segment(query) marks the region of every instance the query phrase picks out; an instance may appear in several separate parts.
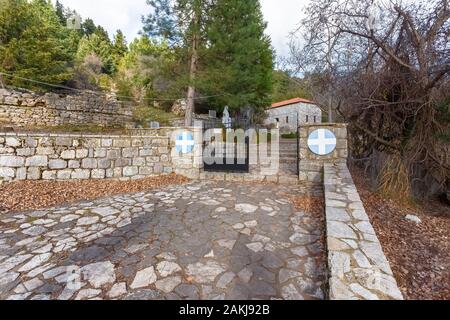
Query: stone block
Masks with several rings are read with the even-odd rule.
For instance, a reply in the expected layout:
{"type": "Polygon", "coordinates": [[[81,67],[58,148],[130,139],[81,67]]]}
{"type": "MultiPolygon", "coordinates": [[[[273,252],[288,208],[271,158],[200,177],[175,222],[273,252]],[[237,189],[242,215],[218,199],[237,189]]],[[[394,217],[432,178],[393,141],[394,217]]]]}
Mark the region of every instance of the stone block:
{"type": "Polygon", "coordinates": [[[24,156],[26,157],[33,156],[35,152],[35,149],[33,148],[19,148],[21,149],[16,149],[16,152],[17,156],[24,156]]]}
{"type": "Polygon", "coordinates": [[[159,174],[163,173],[164,167],[161,163],[155,163],[154,168],[153,166],[154,172],[155,174],[159,174]]]}
{"type": "Polygon", "coordinates": [[[19,147],[22,145],[21,140],[15,137],[6,137],[5,142],[6,146],[15,147],[19,147]]]}
{"type": "Polygon", "coordinates": [[[25,158],[21,157],[14,156],[8,155],[4,155],[0,156],[0,167],[20,167],[24,166],[25,162],[25,158]]]}
{"type": "Polygon", "coordinates": [[[146,175],[146,176],[154,174],[153,173],[153,168],[151,167],[140,167],[139,170],[139,175],[146,175]]]}
{"type": "Polygon", "coordinates": [[[66,150],[61,153],[61,158],[67,160],[71,160],[76,158],[76,151],[74,150],[66,150]]]}
{"type": "Polygon", "coordinates": [[[111,167],[111,160],[105,159],[102,159],[98,160],[98,168],[101,169],[107,169],[111,167]]]}
{"type": "Polygon", "coordinates": [[[82,169],[75,169],[72,173],[71,177],[72,179],[81,180],[85,180],[90,178],[90,170],[82,169]]]}
{"type": "Polygon", "coordinates": [[[132,162],[134,167],[135,166],[145,166],[146,164],[146,159],[144,158],[137,157],[132,159],[134,160],[132,162]]]}
{"type": "Polygon", "coordinates": [[[48,164],[48,158],[47,156],[43,156],[39,155],[37,156],[33,156],[26,159],[26,164],[24,164],[28,167],[46,167],[48,164]]]}
{"type": "Polygon", "coordinates": [[[114,161],[114,166],[117,167],[121,167],[130,166],[132,163],[132,159],[130,158],[120,158],[114,161]]]}
{"type": "Polygon", "coordinates": [[[103,158],[107,156],[107,149],[103,148],[98,148],[94,149],[94,157],[97,158],[103,158]]]}
{"type": "Polygon", "coordinates": [[[73,169],[78,169],[82,166],[81,165],[80,161],[76,160],[69,160],[68,164],[68,168],[73,169]]]}
{"type": "Polygon", "coordinates": [[[0,167],[0,180],[1,178],[6,179],[11,179],[15,177],[15,170],[12,168],[0,167]]]}
{"type": "Polygon", "coordinates": [[[67,170],[61,170],[57,172],[57,179],[60,180],[70,180],[72,176],[72,173],[73,171],[69,169],[65,169],[67,170]]]}
{"type": "Polygon", "coordinates": [[[108,150],[107,153],[107,159],[111,160],[115,160],[119,158],[120,158],[121,154],[120,156],[120,150],[108,150]]]}
{"type": "Polygon", "coordinates": [[[141,149],[139,152],[139,156],[144,157],[152,156],[154,155],[154,151],[152,149],[144,148],[146,149],[141,149]]]}
{"type": "Polygon", "coordinates": [[[41,178],[41,170],[37,167],[29,167],[27,173],[27,179],[30,180],[40,180],[41,178]]]}
{"type": "Polygon", "coordinates": [[[25,142],[24,145],[26,147],[32,148],[36,148],[38,145],[37,140],[32,138],[27,138],[23,141],[25,142]]]}
{"type": "Polygon", "coordinates": [[[113,145],[114,147],[125,148],[131,147],[131,141],[128,139],[116,139],[113,141],[113,145]]]}
{"type": "Polygon", "coordinates": [[[89,150],[87,149],[77,149],[76,152],[76,158],[79,159],[83,159],[87,157],[88,157],[89,154],[89,150]]]}
{"type": "Polygon", "coordinates": [[[111,139],[102,139],[101,144],[102,147],[112,147],[113,143],[113,140],[111,139]]]}
{"type": "Polygon", "coordinates": [[[81,168],[82,167],[84,169],[96,169],[98,164],[97,161],[97,159],[90,158],[86,158],[82,160],[81,168]]]}
{"type": "Polygon", "coordinates": [[[113,178],[114,176],[114,170],[112,169],[106,169],[106,170],[105,174],[106,178],[110,179],[108,178],[113,178]]]}
{"type": "Polygon", "coordinates": [[[60,146],[71,147],[73,143],[72,138],[68,137],[57,137],[55,141],[55,145],[58,146],[60,146]]]}
{"type": "Polygon", "coordinates": [[[42,172],[42,179],[45,180],[55,180],[57,176],[56,171],[47,171],[49,170],[42,172]]]}
{"type": "Polygon", "coordinates": [[[55,153],[55,151],[53,147],[38,147],[36,150],[36,155],[51,155],[55,153]]]}
{"type": "Polygon", "coordinates": [[[123,168],[123,176],[127,177],[131,177],[139,174],[139,168],[136,166],[128,166],[123,168]]]}
{"type": "Polygon", "coordinates": [[[124,148],[122,151],[122,156],[125,158],[130,158],[137,157],[139,154],[139,149],[137,148],[124,148]]]}
{"type": "Polygon", "coordinates": [[[104,169],[95,169],[91,171],[91,178],[94,179],[104,179],[106,174],[106,173],[104,169]]]}
{"type": "Polygon", "coordinates": [[[49,169],[54,170],[62,169],[66,169],[68,165],[67,161],[59,159],[53,159],[55,160],[50,160],[48,165],[49,169]]]}
{"type": "Polygon", "coordinates": [[[16,180],[26,180],[27,176],[27,168],[23,167],[22,168],[18,168],[16,171],[16,180]]]}

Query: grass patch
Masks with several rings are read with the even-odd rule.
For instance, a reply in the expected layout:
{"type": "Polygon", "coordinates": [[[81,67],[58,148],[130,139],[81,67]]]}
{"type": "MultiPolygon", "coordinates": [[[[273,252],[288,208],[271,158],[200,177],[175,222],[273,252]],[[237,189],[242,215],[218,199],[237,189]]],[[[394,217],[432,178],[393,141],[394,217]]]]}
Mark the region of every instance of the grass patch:
{"type": "Polygon", "coordinates": [[[181,119],[180,117],[174,114],[158,108],[152,107],[137,107],[134,113],[135,121],[144,127],[144,128],[149,127],[149,122],[154,121],[159,122],[161,126],[170,126],[172,121],[175,120],[181,119]]]}
{"type": "Polygon", "coordinates": [[[298,136],[297,133],[290,133],[288,134],[283,134],[280,136],[284,139],[297,139],[298,136]]]}

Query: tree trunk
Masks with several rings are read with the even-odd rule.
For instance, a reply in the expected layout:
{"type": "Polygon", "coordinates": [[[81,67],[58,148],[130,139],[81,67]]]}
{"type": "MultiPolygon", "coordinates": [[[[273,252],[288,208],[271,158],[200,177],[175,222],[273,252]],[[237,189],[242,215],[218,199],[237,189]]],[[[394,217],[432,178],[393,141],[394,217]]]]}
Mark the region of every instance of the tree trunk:
{"type": "Polygon", "coordinates": [[[196,90],[194,82],[196,77],[198,60],[198,53],[199,37],[198,33],[199,21],[198,15],[195,19],[195,27],[193,37],[192,39],[191,58],[189,75],[190,81],[188,89],[187,98],[187,102],[185,118],[185,126],[193,126],[193,118],[195,110],[195,94],[196,90]]]}

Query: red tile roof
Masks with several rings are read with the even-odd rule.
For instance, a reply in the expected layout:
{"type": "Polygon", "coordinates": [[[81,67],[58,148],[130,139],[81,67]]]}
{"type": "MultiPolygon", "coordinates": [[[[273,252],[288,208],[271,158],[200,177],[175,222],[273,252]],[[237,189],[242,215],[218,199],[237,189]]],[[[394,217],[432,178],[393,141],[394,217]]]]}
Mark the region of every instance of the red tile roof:
{"type": "Polygon", "coordinates": [[[271,108],[277,108],[294,104],[301,103],[311,104],[315,104],[315,103],[309,100],[301,98],[295,98],[288,100],[272,104],[271,108]]]}

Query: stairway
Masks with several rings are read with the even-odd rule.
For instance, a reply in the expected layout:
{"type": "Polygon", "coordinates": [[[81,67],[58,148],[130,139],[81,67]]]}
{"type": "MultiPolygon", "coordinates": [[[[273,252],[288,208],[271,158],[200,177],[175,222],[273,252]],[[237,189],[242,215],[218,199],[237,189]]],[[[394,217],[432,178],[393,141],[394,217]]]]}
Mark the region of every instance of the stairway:
{"type": "Polygon", "coordinates": [[[280,145],[279,149],[280,159],[280,170],[279,175],[285,175],[290,176],[294,175],[298,176],[298,152],[297,139],[280,139],[280,145]]]}

